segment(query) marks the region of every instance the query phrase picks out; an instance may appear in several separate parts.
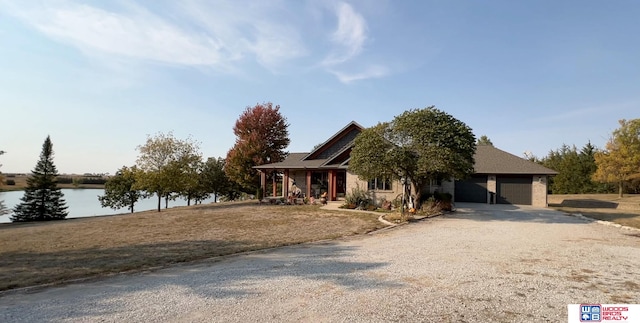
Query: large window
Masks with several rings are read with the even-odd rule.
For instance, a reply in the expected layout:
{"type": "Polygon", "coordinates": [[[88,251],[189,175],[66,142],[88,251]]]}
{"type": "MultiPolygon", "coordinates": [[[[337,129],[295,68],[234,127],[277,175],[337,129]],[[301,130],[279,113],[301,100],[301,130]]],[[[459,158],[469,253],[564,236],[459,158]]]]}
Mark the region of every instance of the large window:
{"type": "Polygon", "coordinates": [[[368,189],[371,190],[392,190],[392,188],[391,181],[388,179],[384,179],[377,178],[370,180],[368,183],[368,189]]]}

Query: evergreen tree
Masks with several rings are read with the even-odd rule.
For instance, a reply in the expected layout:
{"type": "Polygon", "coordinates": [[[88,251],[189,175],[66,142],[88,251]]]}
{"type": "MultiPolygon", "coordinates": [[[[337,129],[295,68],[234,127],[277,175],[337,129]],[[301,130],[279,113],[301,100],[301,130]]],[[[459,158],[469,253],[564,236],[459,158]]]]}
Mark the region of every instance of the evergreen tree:
{"type": "Polygon", "coordinates": [[[477,141],[477,145],[488,145],[493,146],[493,144],[491,140],[486,135],[482,135],[477,141]]]}
{"type": "Polygon", "coordinates": [[[43,145],[39,161],[32,172],[31,176],[28,177],[24,195],[21,199],[22,202],[13,209],[14,215],[10,218],[14,222],[60,220],[65,219],[68,213],[66,203],[63,198],[63,194],[57,186],[56,178],[58,174],[52,158],[54,154],[51,141],[48,135],[43,145]]]}

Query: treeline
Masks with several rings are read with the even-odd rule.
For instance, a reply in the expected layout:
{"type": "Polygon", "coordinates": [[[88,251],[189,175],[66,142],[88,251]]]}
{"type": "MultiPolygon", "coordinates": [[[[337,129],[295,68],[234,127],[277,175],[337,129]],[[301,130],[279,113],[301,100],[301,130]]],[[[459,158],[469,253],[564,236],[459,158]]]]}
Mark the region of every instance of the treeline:
{"type": "Polygon", "coordinates": [[[89,177],[84,176],[80,177],[61,176],[57,176],[57,183],[60,184],[72,184],[76,185],[85,184],[90,184],[103,185],[107,182],[107,178],[105,177],[97,177],[93,176],[89,177]]]}
{"type": "Polygon", "coordinates": [[[140,154],[135,165],[130,167],[124,166],[118,170],[105,184],[105,195],[97,197],[102,206],[116,209],[127,207],[133,214],[135,205],[138,201],[155,195],[158,201],[156,210],[160,211],[162,199],[166,209],[169,201],[181,197],[187,200],[187,205],[191,205],[192,201],[197,204],[208,198],[213,194],[216,200],[220,197],[231,200],[236,199],[239,194],[235,184],[227,178],[224,172],[225,160],[221,158],[211,158],[203,160],[197,143],[190,139],[183,140],[175,138],[172,133],[165,134],[161,133],[148,138],[146,144],[138,147],[140,154]]]}
{"type": "Polygon", "coordinates": [[[213,195],[216,199],[235,200],[240,197],[254,194],[261,199],[260,182],[260,174],[252,167],[268,163],[282,161],[288,153],[284,150],[289,143],[286,119],[279,113],[279,106],[273,106],[270,102],[246,108],[237,120],[233,130],[237,138],[235,144],[228,152],[226,158],[208,158],[205,162],[200,151],[199,144],[190,138],[184,139],[175,138],[172,133],[161,133],[148,137],[146,143],[137,147],[139,155],[134,166],[120,168],[105,184],[105,195],[99,197],[102,206],[117,209],[126,207],[133,213],[135,203],[141,199],[154,196],[158,199],[157,210],[161,211],[161,203],[164,199],[166,209],[170,200],[181,197],[190,205],[192,201],[199,203],[213,195]]]}
{"type": "Polygon", "coordinates": [[[537,162],[558,172],[558,174],[550,179],[548,188],[550,193],[557,194],[613,193],[617,191],[621,197],[626,193],[640,194],[640,118],[632,120],[619,120],[620,127],[613,132],[604,149],[598,149],[589,142],[579,150],[574,146],[563,145],[560,149],[550,151],[546,157],[540,159],[534,156],[528,156],[530,160],[537,162]]]}
{"type": "Polygon", "coordinates": [[[616,188],[615,185],[608,183],[601,183],[593,180],[593,176],[597,169],[595,158],[595,153],[599,150],[589,142],[579,150],[574,146],[564,145],[558,149],[550,151],[547,156],[541,159],[532,156],[530,159],[546,167],[557,171],[558,175],[554,176],[549,179],[548,191],[552,194],[579,194],[602,193],[614,193],[616,188]]]}

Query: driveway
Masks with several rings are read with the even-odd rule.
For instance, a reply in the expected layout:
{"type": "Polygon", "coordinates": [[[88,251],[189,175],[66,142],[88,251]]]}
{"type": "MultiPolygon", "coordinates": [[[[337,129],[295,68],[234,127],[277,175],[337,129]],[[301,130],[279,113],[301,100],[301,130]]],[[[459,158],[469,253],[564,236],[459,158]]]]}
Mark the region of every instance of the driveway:
{"type": "Polygon", "coordinates": [[[31,293],[12,292],[0,297],[0,322],[213,322],[366,322],[401,321],[466,322],[490,321],[505,322],[558,322],[567,320],[567,303],[637,303],[640,297],[640,236],[638,232],[587,222],[550,210],[525,207],[462,204],[454,214],[430,219],[365,236],[275,249],[135,275],[123,275],[92,282],[78,283],[31,293]]]}

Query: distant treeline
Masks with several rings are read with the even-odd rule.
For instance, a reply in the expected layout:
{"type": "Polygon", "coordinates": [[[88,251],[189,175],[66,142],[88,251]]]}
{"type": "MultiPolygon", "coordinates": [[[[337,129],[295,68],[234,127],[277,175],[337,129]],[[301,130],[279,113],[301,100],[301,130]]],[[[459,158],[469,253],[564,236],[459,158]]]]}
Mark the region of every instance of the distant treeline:
{"type": "Polygon", "coordinates": [[[57,183],[60,184],[92,184],[103,185],[106,183],[107,179],[106,177],[74,177],[62,176],[58,176],[57,179],[57,183]]]}

